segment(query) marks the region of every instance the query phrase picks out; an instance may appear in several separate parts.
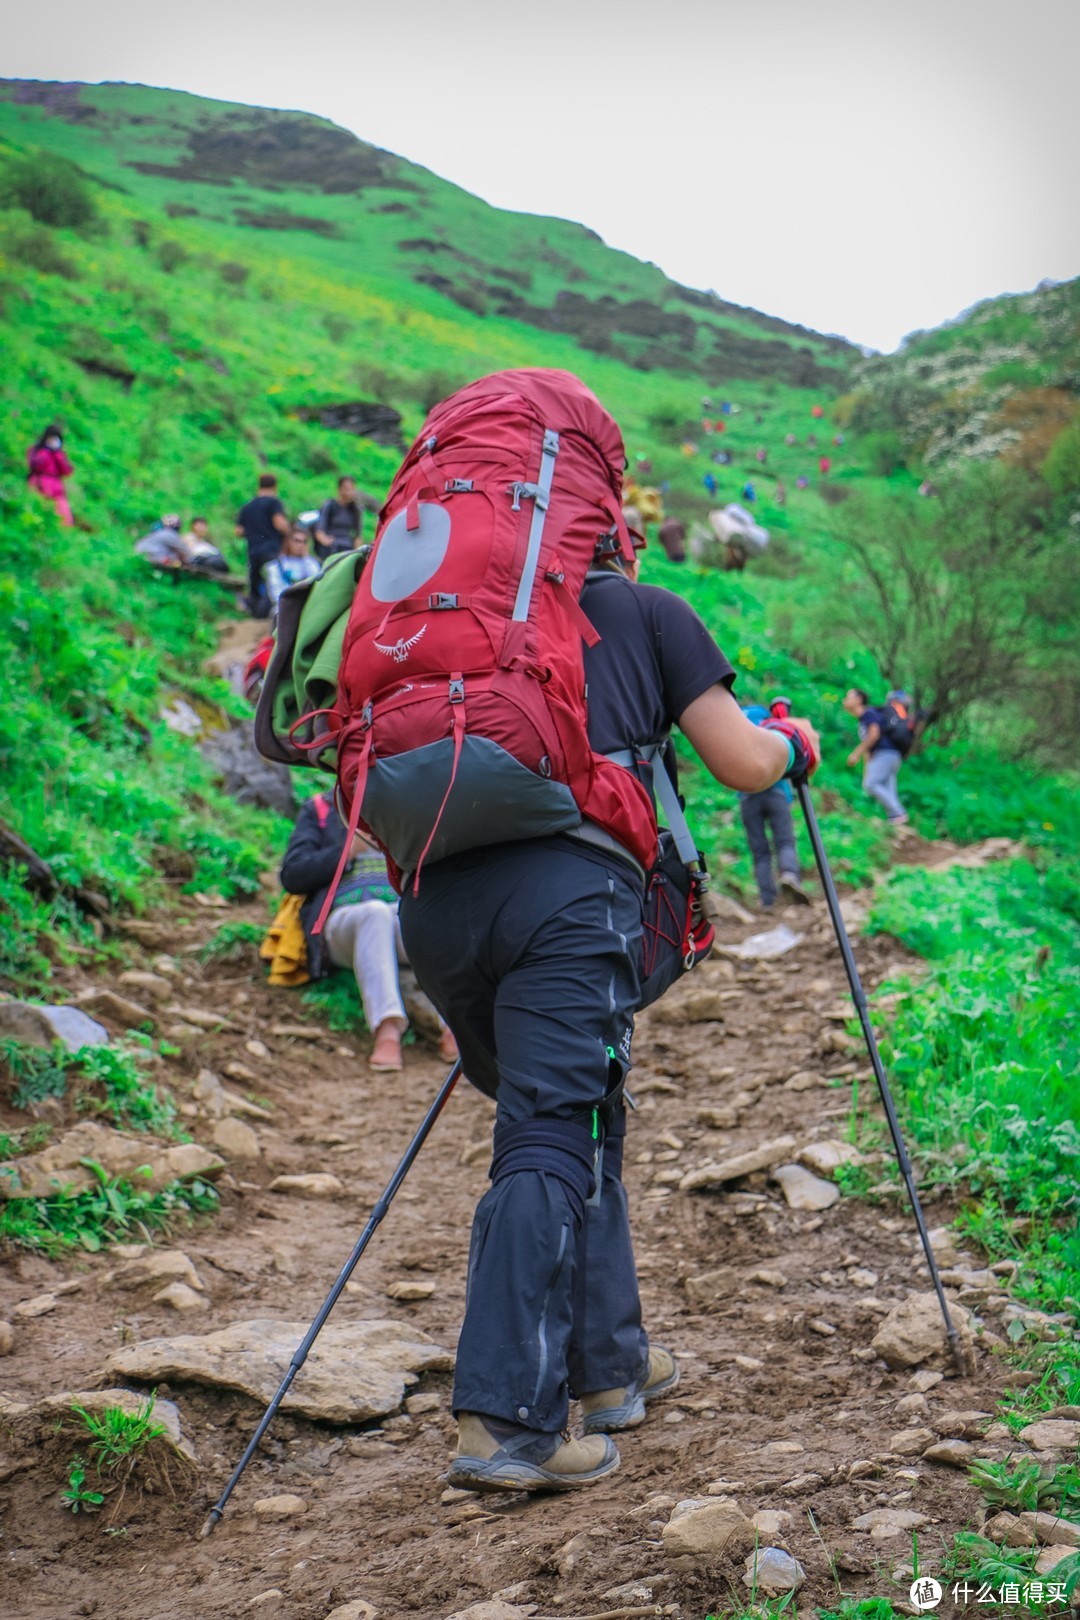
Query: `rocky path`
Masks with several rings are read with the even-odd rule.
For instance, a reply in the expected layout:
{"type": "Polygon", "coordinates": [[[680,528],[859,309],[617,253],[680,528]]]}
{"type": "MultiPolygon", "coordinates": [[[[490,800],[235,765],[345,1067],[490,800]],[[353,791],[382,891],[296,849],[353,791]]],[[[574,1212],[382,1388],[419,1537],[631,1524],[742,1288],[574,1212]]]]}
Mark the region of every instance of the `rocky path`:
{"type": "MultiPolygon", "coordinates": [[[[474,1616],[476,1620],[664,1613],[692,1620],[745,1601],[744,1561],[756,1541],[792,1555],[806,1576],[795,1603],[802,1616],[846,1593],[906,1600],[913,1527],[924,1567],[982,1511],[959,1466],[972,1454],[1000,1455],[1008,1434],[992,1418],[1005,1371],[989,1347],[1000,1334],[1009,1278],[964,1275],[979,1262],[942,1244],[941,1259],[985,1320],[973,1375],[962,1379],[934,1354],[935,1324],[916,1366],[887,1366],[890,1336],[873,1343],[897,1305],[929,1286],[907,1210],[837,1197],[829,1177],[846,1150],[850,1074],[866,1072],[864,1056],[843,1033],[845,983],[824,912],[794,913],[780,919],[805,937],[773,963],[715,958],[639,1026],[627,1174],[649,1328],[681,1358],[682,1384],[620,1443],[621,1470],[581,1495],[532,1499],[447,1495],[442,1477],[451,1450],[450,1364],[462,1307],[470,1213],[485,1184],[491,1109],[482,1097],[460,1086],[332,1319],[326,1344],[296,1384],[302,1407],[281,1414],[212,1540],[197,1534],[282,1372],[287,1349],[315,1313],[444,1073],[422,1046],[409,1049],[403,1077],[369,1075],[362,1043],[303,1024],[288,992],[269,992],[247,964],[199,968],[195,952],[224,914],[201,910],[183,927],[143,924],[130,964],[164,982],[137,988],[182,1054],[160,1065],[199,1144],[225,1161],[218,1219],[174,1236],[169,1258],[141,1248],[57,1262],[8,1256],[0,1289],[0,1316],[13,1323],[13,1349],[0,1363],[0,1489],[4,1493],[0,1612],[14,1620],[232,1620],[251,1611],[283,1620],[474,1616]],[[120,1386],[172,1401],[191,1459],[89,1517],[60,1508],[72,1437],[56,1430],[67,1392],[120,1386]]],[[[897,947],[878,940],[857,946],[870,987],[897,961],[897,947]]],[[[729,925],[730,943],[755,930],[729,925]]]]}

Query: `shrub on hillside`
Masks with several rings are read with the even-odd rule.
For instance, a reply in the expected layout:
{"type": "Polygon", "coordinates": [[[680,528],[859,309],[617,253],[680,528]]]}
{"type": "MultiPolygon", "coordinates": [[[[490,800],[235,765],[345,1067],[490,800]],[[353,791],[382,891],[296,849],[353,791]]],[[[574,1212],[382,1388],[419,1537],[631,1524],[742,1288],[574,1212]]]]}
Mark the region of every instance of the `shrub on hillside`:
{"type": "Polygon", "coordinates": [[[10,159],[0,172],[0,204],[24,209],[41,225],[84,230],[97,220],[98,212],[91,186],[74,165],[59,156],[42,153],[20,155],[10,159]]]}
{"type": "Polygon", "coordinates": [[[218,268],[221,279],[231,286],[242,286],[248,279],[250,272],[249,266],[233,261],[223,261],[218,268]]]}
{"type": "Polygon", "coordinates": [[[157,258],[162,270],[171,274],[188,260],[189,254],[179,242],[168,238],[160,244],[157,251],[157,258]]]}
{"type": "Polygon", "coordinates": [[[70,280],[77,279],[79,272],[74,260],[64,253],[49,229],[35,221],[24,209],[11,209],[0,215],[0,232],[4,251],[9,258],[44,274],[58,275],[70,280]]]}
{"type": "MultiPolygon", "coordinates": [[[[1020,471],[999,465],[973,466],[949,479],[935,500],[921,500],[901,490],[850,500],[837,520],[837,533],[843,544],[834,555],[835,589],[821,615],[820,633],[835,647],[855,634],[889,682],[907,687],[929,712],[943,741],[957,734],[972,706],[1022,701],[1037,671],[1060,664],[1063,633],[1080,612],[1080,570],[1074,542],[1054,524],[1048,487],[1020,471]]],[[[1055,713],[1053,728],[1047,728],[1043,714],[1040,728],[1063,734],[1068,718],[1055,713]]]]}

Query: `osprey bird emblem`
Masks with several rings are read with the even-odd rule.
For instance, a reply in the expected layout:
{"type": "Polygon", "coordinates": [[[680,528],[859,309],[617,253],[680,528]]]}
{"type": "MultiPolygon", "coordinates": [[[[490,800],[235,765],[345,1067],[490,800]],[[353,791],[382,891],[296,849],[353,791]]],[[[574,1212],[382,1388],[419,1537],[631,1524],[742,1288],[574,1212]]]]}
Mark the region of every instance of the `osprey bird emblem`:
{"type": "Polygon", "coordinates": [[[426,631],[427,627],[426,622],[414,635],[407,639],[401,638],[394,644],[388,645],[377,642],[373,643],[378,651],[400,663],[405,662],[410,651],[414,648],[426,631]]]}

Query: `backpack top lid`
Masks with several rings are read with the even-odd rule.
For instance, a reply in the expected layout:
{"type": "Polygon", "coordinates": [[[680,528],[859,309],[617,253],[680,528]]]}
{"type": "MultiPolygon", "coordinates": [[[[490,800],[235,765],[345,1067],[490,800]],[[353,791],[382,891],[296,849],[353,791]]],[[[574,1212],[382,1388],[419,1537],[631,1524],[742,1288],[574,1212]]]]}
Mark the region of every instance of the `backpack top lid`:
{"type": "Polygon", "coordinates": [[[454,421],[487,410],[500,414],[528,414],[544,428],[560,433],[574,433],[587,440],[599,451],[606,466],[609,484],[616,496],[621,496],[626,457],[623,437],[614,419],[592,392],[578,377],[567,371],[549,368],[521,368],[492,374],[462,388],[432,408],[405,462],[434,435],[437,439],[454,421]]]}

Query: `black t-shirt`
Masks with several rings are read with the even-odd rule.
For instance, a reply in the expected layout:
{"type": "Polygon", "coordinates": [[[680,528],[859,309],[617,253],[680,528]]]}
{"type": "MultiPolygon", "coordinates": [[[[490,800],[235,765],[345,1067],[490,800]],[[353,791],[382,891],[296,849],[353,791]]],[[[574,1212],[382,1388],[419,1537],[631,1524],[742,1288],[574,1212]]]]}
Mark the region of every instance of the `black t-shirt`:
{"type": "Polygon", "coordinates": [[[870,749],[871,755],[884,751],[899,753],[900,751],[893,740],[887,733],[889,722],[885,709],[881,707],[867,707],[859,717],[858,726],[860,740],[864,740],[871,726],[877,725],[882,734],[870,749]]]}
{"type": "Polygon", "coordinates": [[[241,508],[237,520],[244,533],[250,551],[256,554],[266,552],[278,554],[283,538],[272,522],[274,515],[284,514],[284,506],[277,496],[264,495],[253,498],[241,508]]]}
{"type": "Polygon", "coordinates": [[[362,509],[357,501],[340,502],[332,498],[323,505],[319,517],[319,528],[329,536],[334,544],[351,550],[354,542],[359,536],[362,528],[362,509]]]}
{"type": "Polygon", "coordinates": [[[595,569],[589,572],[581,598],[582,608],[602,638],[597,647],[585,649],[584,662],[588,693],[588,733],[591,746],[598,753],[612,753],[658,741],[665,736],[690,704],[716,683],[731,689],[735,678],[734,670],[695,611],[683,598],[665,589],[635,583],[608,569],[595,569]]]}

